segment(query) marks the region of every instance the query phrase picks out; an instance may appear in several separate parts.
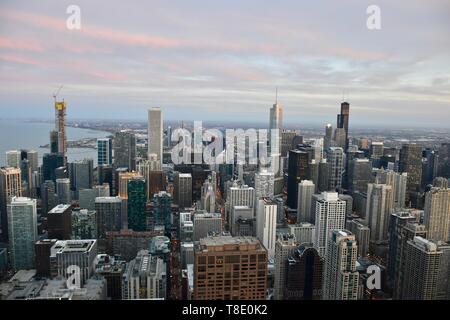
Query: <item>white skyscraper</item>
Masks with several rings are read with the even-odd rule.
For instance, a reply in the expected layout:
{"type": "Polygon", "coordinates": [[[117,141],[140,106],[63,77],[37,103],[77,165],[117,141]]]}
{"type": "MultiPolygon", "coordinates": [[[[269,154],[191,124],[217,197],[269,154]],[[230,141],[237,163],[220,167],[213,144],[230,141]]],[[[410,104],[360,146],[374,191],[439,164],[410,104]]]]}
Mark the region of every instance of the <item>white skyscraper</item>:
{"type": "Polygon", "coordinates": [[[255,173],[255,183],[256,199],[259,199],[261,197],[268,197],[270,198],[274,196],[274,173],[270,172],[265,169],[261,169],[260,172],[255,173]]]}
{"type": "Polygon", "coordinates": [[[446,188],[433,188],[428,192],[427,192],[425,197],[424,218],[424,223],[428,231],[427,238],[437,241],[449,241],[450,207],[450,189],[446,188]]]}
{"type": "Polygon", "coordinates": [[[13,150],[9,151],[6,151],[6,166],[9,167],[20,168],[21,160],[21,152],[18,150],[13,150]]]}
{"type": "Polygon", "coordinates": [[[378,243],[388,240],[388,226],[390,215],[393,211],[392,204],[393,206],[393,195],[391,186],[383,184],[368,184],[366,208],[366,220],[370,229],[370,233],[371,241],[378,243]]]}
{"type": "Polygon", "coordinates": [[[162,111],[158,108],[153,108],[148,110],[148,154],[156,154],[158,160],[162,163],[163,151],[163,120],[162,111]]]}
{"type": "Polygon", "coordinates": [[[330,238],[328,241],[323,280],[323,300],[357,300],[358,295],[359,277],[359,273],[356,269],[356,263],[358,254],[358,250],[355,236],[346,230],[333,230],[330,234],[330,238]]]}
{"type": "Polygon", "coordinates": [[[258,200],[257,214],[256,218],[257,228],[257,237],[268,251],[268,255],[269,259],[274,258],[275,252],[276,233],[277,217],[277,204],[266,198],[258,200]]]}
{"type": "Polygon", "coordinates": [[[339,147],[330,147],[327,151],[327,163],[329,164],[328,169],[328,190],[339,190],[342,186],[342,180],[344,172],[345,166],[345,156],[343,148],[339,147]]]}
{"type": "Polygon", "coordinates": [[[7,205],[9,241],[11,256],[12,267],[16,270],[27,269],[33,269],[35,261],[35,250],[34,245],[37,240],[37,217],[36,200],[22,197],[13,197],[10,204],[7,205]]]}
{"type": "Polygon", "coordinates": [[[330,231],[335,230],[344,229],[345,224],[346,206],[346,202],[338,198],[338,193],[330,192],[324,192],[317,197],[315,203],[315,221],[316,229],[314,245],[322,257],[326,256],[327,247],[330,231]]]}
{"type": "Polygon", "coordinates": [[[311,217],[311,200],[315,190],[315,186],[313,182],[309,180],[302,180],[298,185],[298,196],[297,219],[297,223],[304,222],[312,222],[314,217],[311,217]]]}
{"type": "Polygon", "coordinates": [[[227,194],[226,207],[226,213],[227,221],[231,224],[230,217],[231,219],[231,211],[234,206],[247,206],[251,208],[255,208],[255,189],[246,185],[239,185],[235,182],[228,190],[227,194]]]}

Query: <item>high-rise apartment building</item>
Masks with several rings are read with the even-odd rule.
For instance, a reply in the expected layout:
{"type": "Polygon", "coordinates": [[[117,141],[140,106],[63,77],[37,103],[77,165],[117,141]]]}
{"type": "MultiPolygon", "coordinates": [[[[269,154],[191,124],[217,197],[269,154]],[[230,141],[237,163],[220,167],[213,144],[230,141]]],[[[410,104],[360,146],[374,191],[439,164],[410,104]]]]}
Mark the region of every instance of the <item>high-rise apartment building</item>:
{"type": "Polygon", "coordinates": [[[258,202],[256,217],[257,231],[256,230],[257,237],[261,242],[267,250],[268,255],[269,259],[274,258],[275,252],[276,232],[277,220],[277,216],[278,208],[276,203],[271,200],[267,198],[261,198],[258,202]]]}
{"type": "Polygon", "coordinates": [[[2,167],[0,170],[0,216],[1,234],[1,238],[4,242],[8,240],[8,229],[7,210],[7,206],[10,202],[13,197],[22,197],[21,170],[17,168],[7,167],[2,167]]]}
{"type": "Polygon", "coordinates": [[[275,249],[275,256],[274,263],[275,261],[274,272],[274,300],[284,300],[284,293],[286,285],[286,274],[288,270],[288,258],[293,255],[294,251],[300,246],[296,239],[294,235],[290,234],[280,234],[276,242],[275,249]]]}
{"type": "Polygon", "coordinates": [[[315,202],[315,222],[316,228],[314,246],[318,251],[322,257],[325,257],[328,246],[328,242],[331,231],[345,228],[346,202],[338,198],[338,193],[330,192],[324,192],[318,196],[315,202]]]}
{"type": "MultiPolygon", "coordinates": [[[[156,155],[157,160],[162,164],[163,148],[163,118],[162,111],[158,108],[153,108],[148,110],[148,155],[152,154],[156,155]]],[[[170,139],[172,137],[167,137],[170,139]]]]}
{"type": "Polygon", "coordinates": [[[358,254],[358,250],[355,236],[346,230],[333,230],[328,241],[325,262],[323,282],[323,300],[357,300],[359,283],[359,274],[356,269],[356,263],[358,254]]]}
{"type": "Polygon", "coordinates": [[[437,188],[433,187],[430,191],[427,192],[425,197],[424,218],[424,223],[427,229],[427,239],[438,241],[450,241],[450,236],[449,232],[450,228],[450,189],[446,188],[437,188]]]}
{"type": "Polygon", "coordinates": [[[345,156],[343,148],[337,147],[332,147],[327,150],[328,177],[328,190],[333,191],[340,190],[342,187],[343,177],[345,166],[345,156]]]}
{"type": "Polygon", "coordinates": [[[388,227],[390,215],[393,211],[393,198],[392,187],[384,184],[369,184],[367,190],[366,215],[366,221],[371,231],[371,241],[378,243],[387,241],[388,237],[388,227]]]}

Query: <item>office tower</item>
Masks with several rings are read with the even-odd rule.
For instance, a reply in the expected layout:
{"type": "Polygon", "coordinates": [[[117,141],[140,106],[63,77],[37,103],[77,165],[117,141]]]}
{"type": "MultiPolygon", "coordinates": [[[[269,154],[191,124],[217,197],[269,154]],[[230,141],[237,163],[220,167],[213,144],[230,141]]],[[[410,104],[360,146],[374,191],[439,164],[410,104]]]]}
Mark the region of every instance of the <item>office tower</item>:
{"type": "Polygon", "coordinates": [[[123,200],[127,200],[128,198],[128,187],[129,181],[133,179],[134,178],[138,178],[143,179],[143,177],[137,172],[119,172],[118,175],[118,196],[122,198],[123,200]]]}
{"type": "Polygon", "coordinates": [[[377,172],[375,181],[380,184],[384,184],[388,185],[392,187],[393,196],[392,199],[393,203],[392,204],[393,208],[401,208],[405,207],[406,192],[407,184],[407,173],[398,173],[391,170],[386,170],[382,169],[377,172]]]}
{"type": "Polygon", "coordinates": [[[334,145],[337,147],[339,147],[345,150],[346,142],[346,132],[344,128],[337,128],[335,129],[334,138],[334,145]]]}
{"type": "Polygon", "coordinates": [[[330,192],[324,192],[318,196],[315,202],[315,219],[316,231],[314,245],[323,258],[326,256],[327,247],[330,231],[338,229],[343,229],[345,225],[346,206],[346,202],[338,198],[338,193],[330,192]]]}
{"type": "Polygon", "coordinates": [[[81,277],[80,282],[82,287],[85,284],[87,279],[91,278],[94,273],[94,264],[97,253],[97,240],[91,239],[86,240],[60,240],[55,243],[51,249],[50,257],[51,273],[52,277],[60,276],[67,279],[72,271],[68,266],[78,266],[80,269],[80,275],[81,277]]]}
{"type": "Polygon", "coordinates": [[[18,150],[9,150],[11,151],[6,151],[6,166],[9,167],[16,168],[20,168],[21,158],[21,152],[18,150]]]}
{"type": "Polygon", "coordinates": [[[333,146],[332,144],[332,140],[333,128],[331,124],[327,124],[325,128],[324,145],[324,150],[328,149],[328,148],[333,146]]]}
{"type": "Polygon", "coordinates": [[[105,239],[106,235],[106,232],[115,231],[120,231],[122,227],[122,199],[119,197],[97,197],[95,200],[96,222],[97,226],[97,234],[99,239],[105,239]]]}
{"type": "Polygon", "coordinates": [[[328,166],[327,159],[322,159],[319,163],[319,167],[318,172],[319,170],[318,177],[318,186],[317,191],[320,192],[328,191],[329,181],[329,170],[328,166]]]}
{"type": "Polygon", "coordinates": [[[203,183],[201,195],[200,204],[201,209],[205,210],[210,213],[212,213],[216,211],[216,189],[211,179],[211,177],[210,177],[203,183]]]}
{"type": "Polygon", "coordinates": [[[427,192],[425,198],[424,219],[424,223],[427,229],[427,239],[438,241],[450,241],[450,237],[449,233],[450,227],[450,189],[446,188],[437,188],[433,187],[430,191],[427,192]]]}
{"type": "Polygon", "coordinates": [[[128,183],[128,228],[135,231],[147,231],[147,226],[146,203],[147,202],[146,197],[145,180],[140,177],[133,177],[128,183]]]}
{"type": "Polygon", "coordinates": [[[52,209],[58,204],[57,201],[57,197],[55,193],[55,185],[53,181],[51,180],[47,180],[42,184],[40,188],[41,198],[41,215],[45,216],[52,209]]]}
{"type": "Polygon", "coordinates": [[[152,255],[146,250],[140,250],[137,255],[136,258],[128,263],[122,279],[122,300],[134,300],[165,299],[167,298],[166,293],[167,283],[166,264],[161,258],[152,255]]]}
{"type": "Polygon", "coordinates": [[[257,199],[263,197],[268,197],[270,198],[274,196],[274,173],[270,172],[265,169],[261,169],[259,172],[255,173],[255,187],[256,197],[257,199]]]}
{"type": "Polygon", "coordinates": [[[175,172],[174,177],[174,192],[173,190],[174,198],[174,204],[178,204],[179,208],[188,208],[192,206],[192,175],[187,173],[183,173],[175,172]]]}
{"type": "Polygon", "coordinates": [[[0,214],[1,235],[1,239],[6,242],[8,239],[8,230],[7,209],[7,205],[13,197],[22,197],[21,170],[17,168],[6,167],[2,167],[0,170],[0,214]]]}
{"type": "Polygon", "coordinates": [[[9,242],[11,262],[12,268],[17,271],[23,269],[34,269],[35,261],[35,252],[34,245],[37,239],[37,217],[36,200],[34,199],[19,197],[13,197],[7,207],[9,242]]]}
{"type": "Polygon", "coordinates": [[[350,231],[353,235],[354,233],[358,246],[358,257],[366,257],[369,251],[370,239],[370,228],[363,224],[363,221],[359,219],[354,219],[346,222],[346,229],[350,231]]]}
{"type": "Polygon", "coordinates": [[[404,268],[404,279],[402,289],[402,299],[409,300],[433,300],[437,298],[440,261],[443,253],[436,243],[418,236],[407,242],[404,268]]]}
{"type": "Polygon", "coordinates": [[[74,208],[72,211],[72,235],[71,239],[73,240],[98,239],[97,230],[96,215],[96,211],[78,208],[74,208]]]}
{"type": "Polygon", "coordinates": [[[281,135],[281,155],[282,157],[286,157],[289,151],[290,150],[295,149],[294,140],[294,139],[297,135],[297,132],[292,130],[282,130],[281,135]]]}
{"type": "Polygon", "coordinates": [[[378,243],[386,241],[388,238],[388,227],[390,216],[393,210],[392,205],[392,187],[384,184],[369,184],[367,191],[366,221],[371,231],[371,241],[378,243]]]}
{"type": "Polygon", "coordinates": [[[162,165],[163,147],[163,120],[162,111],[158,108],[153,108],[148,110],[148,154],[155,154],[158,160],[162,165]]]}
{"type": "Polygon", "coordinates": [[[153,199],[153,224],[156,225],[160,225],[165,226],[166,229],[169,229],[171,224],[171,209],[173,201],[172,195],[162,190],[161,192],[154,194],[153,199]]]}
{"type": "Polygon", "coordinates": [[[437,175],[438,171],[438,161],[439,157],[438,152],[434,150],[429,148],[427,148],[423,150],[422,157],[423,160],[422,165],[422,187],[424,187],[430,184],[432,184],[433,180],[437,175]]]}
{"type": "Polygon", "coordinates": [[[266,299],[267,277],[267,254],[266,250],[255,237],[242,237],[218,236],[216,237],[209,237],[201,239],[194,249],[194,300],[261,300],[266,299]],[[248,265],[245,269],[242,265],[248,265]]]}
{"type": "Polygon", "coordinates": [[[291,234],[280,234],[276,242],[275,247],[275,253],[274,284],[274,300],[284,300],[284,291],[286,284],[286,277],[288,262],[288,258],[292,255],[299,245],[295,238],[295,236],[291,234]]]}
{"type": "Polygon", "coordinates": [[[310,165],[311,156],[309,152],[302,150],[289,150],[288,174],[288,178],[287,187],[288,192],[287,203],[288,206],[293,209],[297,208],[298,192],[298,184],[303,180],[308,180],[310,176],[310,165]]]}
{"type": "Polygon", "coordinates": [[[393,295],[397,300],[400,296],[400,291],[402,287],[403,279],[403,273],[402,273],[404,262],[404,258],[406,247],[406,242],[416,235],[405,228],[409,222],[410,223],[414,224],[416,218],[410,211],[404,210],[399,210],[390,215],[389,230],[389,251],[387,267],[389,278],[389,282],[390,286],[393,290],[393,295]]]}
{"type": "Polygon", "coordinates": [[[302,180],[298,185],[298,196],[297,219],[297,223],[304,222],[311,222],[314,220],[311,216],[311,202],[312,196],[315,191],[315,186],[313,182],[309,180],[302,180]]]}
{"type": "Polygon", "coordinates": [[[446,142],[448,143],[442,143],[439,149],[438,173],[438,177],[439,176],[449,179],[450,177],[450,142],[446,142]]]}
{"type": "Polygon", "coordinates": [[[221,214],[217,213],[194,213],[193,218],[193,241],[197,241],[208,236],[208,233],[212,233],[217,234],[222,232],[222,219],[221,214]]]}
{"type": "Polygon", "coordinates": [[[372,182],[372,166],[369,159],[365,158],[361,159],[362,158],[357,158],[349,161],[349,165],[348,178],[349,184],[348,186],[351,193],[358,191],[361,192],[365,192],[367,189],[367,184],[372,182]]]}
{"type": "Polygon", "coordinates": [[[58,153],[58,132],[54,130],[50,131],[50,137],[49,135],[50,143],[50,152],[53,153],[58,153]]]}
{"type": "Polygon", "coordinates": [[[106,254],[98,254],[96,258],[95,273],[105,279],[107,283],[107,292],[106,296],[112,300],[121,300],[122,296],[122,278],[126,268],[126,262],[120,257],[114,256],[110,256],[106,254]]]}
{"type": "Polygon", "coordinates": [[[130,171],[136,170],[136,138],[134,134],[130,131],[122,130],[123,131],[116,132],[113,144],[114,152],[114,168],[126,168],[130,171]]]}
{"type": "Polygon", "coordinates": [[[21,160],[28,160],[31,170],[31,172],[37,171],[38,169],[38,155],[37,151],[33,150],[27,150],[23,149],[19,152],[21,152],[21,160]]]}
{"type": "Polygon", "coordinates": [[[254,209],[248,206],[233,206],[230,213],[230,222],[229,226],[230,232],[233,236],[256,236],[256,220],[254,216],[254,209]]]}
{"type": "Polygon", "coordinates": [[[384,154],[384,143],[382,142],[373,141],[371,142],[370,151],[371,159],[380,159],[384,154]]]}
{"type": "Polygon", "coordinates": [[[88,189],[92,188],[93,182],[93,159],[83,159],[85,160],[77,161],[69,163],[69,176],[71,183],[71,189],[76,192],[76,196],[78,196],[78,192],[82,189],[88,189]]]}
{"type": "Polygon", "coordinates": [[[422,146],[418,144],[414,144],[403,144],[400,153],[399,168],[399,172],[404,173],[405,171],[408,175],[407,182],[407,202],[411,201],[413,197],[413,194],[419,191],[421,186],[422,170],[422,146]]]}
{"type": "Polygon", "coordinates": [[[251,208],[255,208],[255,189],[246,185],[238,185],[235,181],[232,186],[228,189],[227,193],[226,202],[226,215],[228,223],[231,224],[231,211],[234,206],[247,206],[251,208]]]}
{"type": "Polygon", "coordinates": [[[64,179],[56,179],[56,192],[59,205],[60,204],[71,204],[71,200],[70,179],[66,178],[62,178],[64,179]]]}
{"type": "MultiPolygon", "coordinates": [[[[55,96],[54,108],[55,106],[55,130],[57,133],[58,140],[57,141],[58,150],[57,152],[62,154],[63,158],[66,159],[67,149],[67,142],[65,126],[65,120],[67,105],[66,101],[57,102],[55,96]]],[[[64,164],[67,161],[64,160],[64,164]]]]}
{"type": "Polygon", "coordinates": [[[356,265],[358,250],[355,236],[346,230],[332,230],[327,245],[327,249],[325,261],[323,284],[323,300],[357,300],[358,294],[359,274],[356,270],[356,265]]]}
{"type": "Polygon", "coordinates": [[[277,221],[277,214],[278,208],[276,203],[272,201],[267,198],[263,198],[258,201],[258,204],[256,214],[257,233],[257,237],[261,242],[267,250],[267,252],[269,259],[273,258],[275,254],[276,231],[277,221]]]}
{"type": "Polygon", "coordinates": [[[294,252],[288,259],[284,293],[283,297],[287,300],[320,300],[322,296],[322,281],[324,260],[320,256],[316,249],[308,245],[303,245],[294,251],[294,252]]]}
{"type": "Polygon", "coordinates": [[[112,165],[112,139],[110,138],[100,138],[102,139],[97,139],[97,146],[98,162],[98,166],[107,165],[112,165]]]}
{"type": "Polygon", "coordinates": [[[103,184],[105,185],[97,185],[95,186],[91,189],[81,189],[79,192],[79,204],[80,208],[91,210],[95,210],[95,199],[98,197],[109,197],[110,195],[109,185],[107,184],[103,184]]]}
{"type": "Polygon", "coordinates": [[[289,229],[289,233],[295,236],[296,241],[300,244],[311,244],[314,242],[316,229],[314,225],[308,222],[302,222],[292,225],[288,225],[289,229]]]}
{"type": "Polygon", "coordinates": [[[47,221],[48,237],[52,239],[65,240],[70,240],[72,233],[72,209],[71,205],[60,204],[50,210],[47,215],[47,221]]]}
{"type": "Polygon", "coordinates": [[[55,181],[56,177],[55,170],[60,167],[64,166],[64,155],[59,153],[48,153],[43,155],[43,161],[42,170],[43,180],[50,180],[55,181]]]}
{"type": "Polygon", "coordinates": [[[333,191],[340,190],[342,187],[342,180],[343,180],[345,157],[343,149],[339,147],[332,147],[327,150],[328,175],[328,182],[329,180],[328,190],[333,191]]]}
{"type": "Polygon", "coordinates": [[[137,170],[142,177],[144,177],[147,182],[146,188],[147,190],[147,194],[148,200],[152,198],[154,193],[161,191],[165,191],[165,179],[164,174],[162,170],[160,160],[142,160],[137,165],[137,170]]]}
{"type": "Polygon", "coordinates": [[[340,200],[345,201],[346,205],[346,215],[347,217],[351,217],[353,213],[353,197],[347,194],[339,194],[338,197],[340,200]]]}
{"type": "Polygon", "coordinates": [[[57,239],[44,239],[42,240],[38,240],[35,244],[35,260],[36,276],[39,277],[50,278],[51,274],[50,260],[51,250],[53,246],[57,241],[57,239]]]}
{"type": "Polygon", "coordinates": [[[337,129],[341,128],[344,129],[345,135],[345,146],[344,150],[346,151],[348,149],[349,143],[348,135],[349,131],[349,110],[350,106],[348,102],[342,102],[341,105],[341,110],[340,114],[337,115],[337,129]]]}
{"type": "Polygon", "coordinates": [[[283,115],[283,111],[282,107],[278,102],[277,97],[274,105],[273,103],[273,107],[270,110],[270,116],[269,123],[270,121],[269,128],[271,130],[278,130],[279,137],[281,138],[281,134],[283,115]]]}
{"type": "Polygon", "coordinates": [[[102,166],[98,166],[97,169],[98,178],[98,182],[100,185],[105,184],[105,183],[109,185],[110,189],[111,195],[114,195],[115,189],[114,182],[113,184],[114,178],[113,166],[104,165],[102,166]]]}

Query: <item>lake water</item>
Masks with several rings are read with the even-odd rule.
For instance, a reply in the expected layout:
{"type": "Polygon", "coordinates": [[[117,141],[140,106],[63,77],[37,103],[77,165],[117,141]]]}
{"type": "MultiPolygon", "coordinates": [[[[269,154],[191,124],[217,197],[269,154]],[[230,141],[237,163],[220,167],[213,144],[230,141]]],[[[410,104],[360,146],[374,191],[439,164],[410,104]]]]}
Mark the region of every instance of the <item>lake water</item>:
{"type": "MultiPolygon", "coordinates": [[[[40,123],[28,122],[17,120],[4,120],[0,119],[0,166],[5,166],[5,152],[9,150],[32,149],[37,151],[39,155],[39,163],[42,164],[42,157],[44,153],[49,153],[51,150],[44,148],[39,148],[39,146],[49,144],[50,131],[54,129],[54,125],[50,123],[40,123]]],[[[76,140],[84,138],[103,138],[109,136],[109,132],[98,131],[94,130],[77,128],[67,127],[67,140],[76,140]]],[[[69,161],[81,160],[85,158],[93,158],[95,167],[97,164],[97,153],[96,149],[86,148],[68,148],[67,156],[69,161]]]]}

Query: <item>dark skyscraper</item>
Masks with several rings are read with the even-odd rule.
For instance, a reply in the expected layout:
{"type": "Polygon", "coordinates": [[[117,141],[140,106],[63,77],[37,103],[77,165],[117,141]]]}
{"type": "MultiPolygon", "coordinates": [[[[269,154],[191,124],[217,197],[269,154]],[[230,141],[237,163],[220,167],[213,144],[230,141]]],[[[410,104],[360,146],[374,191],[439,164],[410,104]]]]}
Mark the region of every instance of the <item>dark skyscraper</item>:
{"type": "Polygon", "coordinates": [[[129,171],[133,171],[136,170],[136,139],[134,133],[129,131],[123,130],[115,133],[114,144],[114,164],[115,168],[128,168],[129,171]]]}
{"type": "Polygon", "coordinates": [[[43,159],[42,172],[43,176],[43,180],[51,180],[55,182],[56,181],[56,177],[55,170],[60,167],[64,166],[64,155],[60,153],[51,153],[49,154],[44,154],[43,159]]]}
{"type": "Polygon", "coordinates": [[[340,114],[337,115],[337,128],[341,128],[345,130],[345,148],[344,152],[347,152],[348,147],[349,143],[348,135],[349,123],[349,108],[350,106],[348,102],[342,102],[341,105],[341,110],[340,114]]]}
{"type": "Polygon", "coordinates": [[[417,194],[420,191],[422,175],[422,146],[418,144],[404,144],[403,145],[400,151],[399,172],[404,173],[405,171],[408,175],[407,180],[407,203],[415,198],[413,194],[417,194]]]}
{"type": "Polygon", "coordinates": [[[450,142],[446,142],[448,143],[442,143],[439,149],[439,160],[438,171],[438,175],[445,178],[450,178],[450,142]]]}
{"type": "Polygon", "coordinates": [[[132,177],[128,182],[128,228],[134,231],[147,231],[146,203],[146,193],[145,180],[141,177],[132,177]]]}
{"type": "Polygon", "coordinates": [[[332,146],[333,128],[331,124],[327,124],[325,128],[325,132],[323,149],[325,150],[332,146]]]}
{"type": "Polygon", "coordinates": [[[308,180],[310,175],[310,161],[311,157],[310,153],[305,150],[289,150],[288,176],[288,181],[287,185],[288,191],[287,205],[291,208],[297,208],[298,184],[303,180],[308,180]]]}
{"type": "Polygon", "coordinates": [[[306,246],[302,246],[295,250],[293,255],[289,257],[287,266],[284,298],[288,300],[321,300],[322,285],[323,265],[324,262],[315,248],[306,246]]]}

